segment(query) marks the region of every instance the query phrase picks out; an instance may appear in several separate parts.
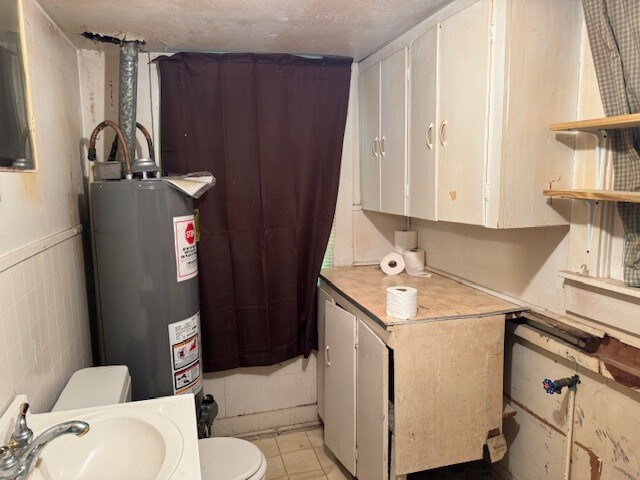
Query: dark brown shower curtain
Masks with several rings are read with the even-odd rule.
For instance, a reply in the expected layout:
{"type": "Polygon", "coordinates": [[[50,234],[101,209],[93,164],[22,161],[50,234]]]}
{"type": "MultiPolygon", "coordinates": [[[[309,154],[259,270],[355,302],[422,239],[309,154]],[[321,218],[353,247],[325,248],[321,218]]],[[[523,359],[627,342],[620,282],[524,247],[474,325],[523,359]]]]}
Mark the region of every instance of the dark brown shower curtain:
{"type": "Polygon", "coordinates": [[[199,200],[201,237],[198,248],[204,361],[206,371],[219,371],[241,366],[270,365],[301,355],[307,356],[317,346],[316,305],[316,283],[335,212],[344,132],[348,105],[351,59],[335,58],[310,59],[284,54],[219,54],[181,53],[158,59],[161,76],[161,122],[162,166],[165,174],[210,171],[217,179],[216,185],[199,200]]]}

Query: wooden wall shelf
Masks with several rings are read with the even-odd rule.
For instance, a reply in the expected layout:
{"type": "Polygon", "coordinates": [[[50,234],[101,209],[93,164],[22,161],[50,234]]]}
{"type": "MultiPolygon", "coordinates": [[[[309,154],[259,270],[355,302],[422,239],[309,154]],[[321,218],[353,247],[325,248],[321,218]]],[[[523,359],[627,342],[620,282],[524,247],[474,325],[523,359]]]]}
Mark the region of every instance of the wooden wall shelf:
{"type": "Polygon", "coordinates": [[[636,203],[640,203],[640,192],[630,191],[595,190],[582,189],[574,189],[570,190],[543,190],[543,196],[553,197],[575,199],[599,201],[610,201],[636,203]]]}
{"type": "Polygon", "coordinates": [[[569,122],[549,124],[550,131],[589,131],[593,132],[601,130],[629,128],[634,127],[640,127],[640,114],[631,114],[627,115],[624,115],[591,119],[569,122]]]}

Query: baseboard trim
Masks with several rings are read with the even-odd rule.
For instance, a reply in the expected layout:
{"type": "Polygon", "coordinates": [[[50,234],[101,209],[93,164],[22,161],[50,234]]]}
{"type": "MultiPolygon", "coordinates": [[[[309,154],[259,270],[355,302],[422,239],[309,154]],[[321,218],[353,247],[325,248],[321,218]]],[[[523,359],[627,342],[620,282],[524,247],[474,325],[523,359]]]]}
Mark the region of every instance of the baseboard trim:
{"type": "Polygon", "coordinates": [[[311,427],[321,424],[317,412],[317,404],[310,404],[301,406],[266,412],[216,419],[213,425],[213,432],[215,436],[224,436],[243,437],[267,435],[271,435],[285,431],[293,430],[311,427]]]}

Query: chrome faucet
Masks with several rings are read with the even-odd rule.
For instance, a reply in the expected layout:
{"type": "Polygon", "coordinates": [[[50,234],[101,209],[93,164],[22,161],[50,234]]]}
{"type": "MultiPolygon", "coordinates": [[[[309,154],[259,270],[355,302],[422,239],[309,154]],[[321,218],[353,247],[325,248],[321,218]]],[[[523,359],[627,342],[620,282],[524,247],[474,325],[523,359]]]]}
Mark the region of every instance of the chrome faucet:
{"type": "Polygon", "coordinates": [[[20,413],[13,433],[10,438],[9,445],[0,447],[0,480],[26,480],[35,467],[37,461],[46,445],[62,435],[71,434],[81,436],[87,433],[90,427],[88,423],[81,421],[67,421],[51,427],[43,432],[34,439],[32,430],[27,426],[26,413],[29,407],[28,403],[23,403],[20,408],[20,413]]]}

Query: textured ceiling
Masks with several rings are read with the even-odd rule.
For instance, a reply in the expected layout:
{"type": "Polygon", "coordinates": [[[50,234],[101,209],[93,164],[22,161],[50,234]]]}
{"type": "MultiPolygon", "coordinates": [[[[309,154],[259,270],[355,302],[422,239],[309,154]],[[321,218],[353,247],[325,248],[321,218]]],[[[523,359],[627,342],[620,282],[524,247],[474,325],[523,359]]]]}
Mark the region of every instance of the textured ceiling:
{"type": "Polygon", "coordinates": [[[82,48],[97,48],[95,44],[79,36],[85,31],[132,39],[145,39],[147,51],[199,50],[233,52],[279,52],[352,56],[358,61],[366,57],[423,20],[453,0],[202,0],[39,0],[40,4],[76,45],[82,48]]]}

